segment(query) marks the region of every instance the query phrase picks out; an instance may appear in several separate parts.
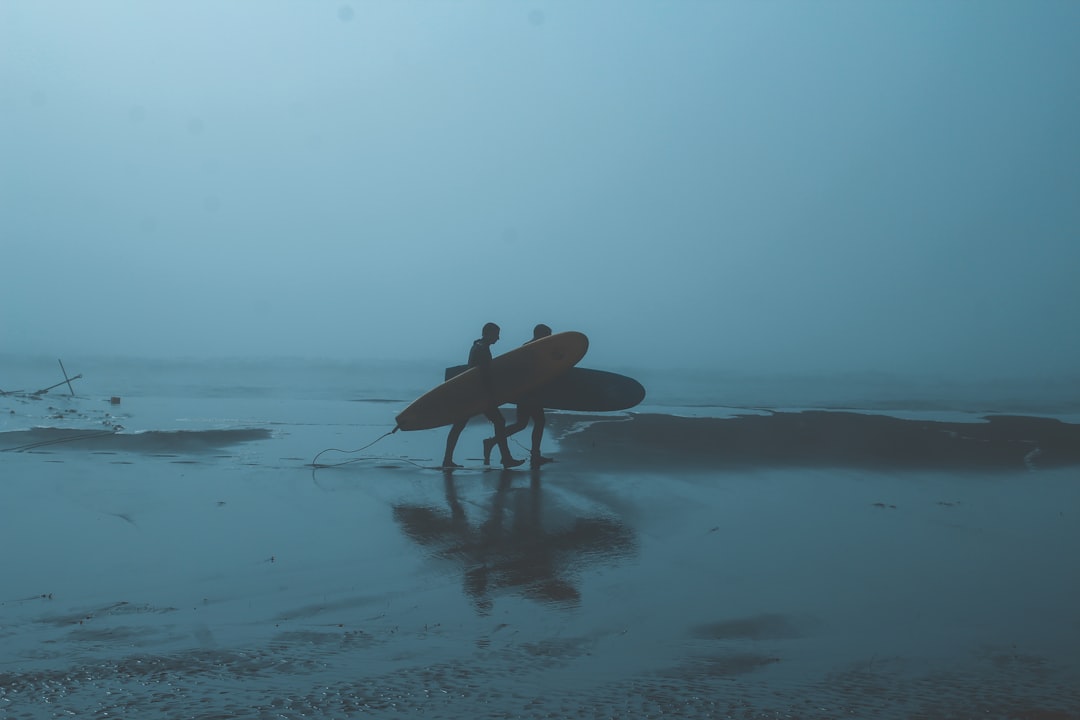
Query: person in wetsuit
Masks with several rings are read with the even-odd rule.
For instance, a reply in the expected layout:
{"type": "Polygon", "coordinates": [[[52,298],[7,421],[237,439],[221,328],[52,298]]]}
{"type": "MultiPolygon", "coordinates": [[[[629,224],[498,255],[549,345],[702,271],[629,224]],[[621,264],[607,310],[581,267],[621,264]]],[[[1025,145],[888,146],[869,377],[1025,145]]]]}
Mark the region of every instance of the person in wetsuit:
{"type": "MultiPolygon", "coordinates": [[[[513,425],[505,427],[505,439],[525,428],[531,420],[533,424],[531,452],[531,467],[535,468],[554,460],[542,456],[540,448],[546,421],[543,407],[526,401],[517,403],[516,410],[516,419],[513,425]]],[[[489,464],[492,450],[497,441],[497,436],[483,440],[483,449],[484,463],[489,464]]],[[[535,325],[533,338],[525,344],[535,341],[552,334],[551,328],[545,324],[535,325]]]]}
{"type": "MultiPolygon", "coordinates": [[[[503,468],[510,468],[522,465],[526,461],[513,458],[507,444],[505,432],[505,420],[496,404],[491,383],[490,367],[492,356],[490,348],[500,338],[500,329],[497,324],[489,322],[483,326],[481,338],[474,341],[469,353],[468,364],[469,368],[478,367],[483,386],[489,397],[489,406],[482,412],[492,423],[495,431],[494,444],[499,445],[503,468]]],[[[462,467],[453,462],[453,455],[459,436],[470,418],[465,418],[453,424],[448,434],[442,467],[447,468],[462,467]]]]}

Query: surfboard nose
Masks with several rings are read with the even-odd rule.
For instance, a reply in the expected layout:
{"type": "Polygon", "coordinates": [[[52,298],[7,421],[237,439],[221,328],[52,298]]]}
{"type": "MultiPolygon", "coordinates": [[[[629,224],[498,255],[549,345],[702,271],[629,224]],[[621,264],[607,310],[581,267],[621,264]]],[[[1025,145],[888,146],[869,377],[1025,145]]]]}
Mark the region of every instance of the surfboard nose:
{"type": "Polygon", "coordinates": [[[561,333],[557,333],[556,336],[567,338],[567,341],[563,343],[552,345],[551,352],[553,353],[552,358],[559,361],[568,361],[572,364],[575,364],[583,358],[587,352],[589,345],[588,337],[583,333],[576,331],[566,331],[561,333]]]}

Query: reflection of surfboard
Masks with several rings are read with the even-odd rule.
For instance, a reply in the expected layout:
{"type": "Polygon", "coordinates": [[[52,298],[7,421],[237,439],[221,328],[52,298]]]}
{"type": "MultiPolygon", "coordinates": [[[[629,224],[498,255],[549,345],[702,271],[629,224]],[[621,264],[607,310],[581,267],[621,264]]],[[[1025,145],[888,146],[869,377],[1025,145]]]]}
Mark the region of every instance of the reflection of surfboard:
{"type": "MultiPolygon", "coordinates": [[[[511,402],[520,402],[549,409],[589,412],[600,412],[624,410],[637,405],[644,399],[646,392],[644,387],[632,378],[611,372],[575,367],[517,398],[513,398],[511,402]]],[[[466,365],[446,368],[446,379],[451,378],[465,371],[466,365]]]]}
{"type": "MultiPolygon", "coordinates": [[[[490,367],[493,395],[496,406],[508,402],[568,370],[584,356],[588,347],[587,336],[578,332],[562,332],[526,344],[493,359],[490,367]]],[[[417,430],[435,428],[469,418],[482,412],[490,403],[481,380],[479,369],[473,368],[459,374],[420,397],[402,411],[396,418],[399,430],[417,430]]]]}

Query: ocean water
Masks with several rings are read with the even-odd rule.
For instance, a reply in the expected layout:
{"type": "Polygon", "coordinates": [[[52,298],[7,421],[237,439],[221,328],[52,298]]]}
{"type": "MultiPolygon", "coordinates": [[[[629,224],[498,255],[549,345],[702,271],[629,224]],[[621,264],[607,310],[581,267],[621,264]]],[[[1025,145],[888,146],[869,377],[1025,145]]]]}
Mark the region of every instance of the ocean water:
{"type": "Polygon", "coordinates": [[[76,384],[34,398],[32,391],[63,380],[54,359],[4,359],[0,369],[0,500],[0,543],[5,550],[0,593],[0,717],[98,717],[747,717],[1079,717],[1080,573],[1070,555],[1080,543],[1080,445],[1075,387],[1066,382],[944,383],[873,377],[775,379],[617,368],[646,384],[647,400],[631,412],[600,415],[550,413],[544,448],[557,461],[536,471],[486,469],[479,458],[485,423],[470,423],[458,445],[459,472],[438,471],[445,431],[391,432],[396,412],[442,378],[442,367],[323,361],[64,361],[76,384]]]}
{"type": "MultiPolygon", "coordinates": [[[[263,359],[225,360],[95,358],[69,361],[68,375],[83,375],[71,385],[84,408],[94,408],[93,401],[121,397],[117,415],[143,420],[142,429],[162,429],[154,423],[209,420],[205,411],[184,419],[171,417],[186,403],[209,408],[221,400],[227,417],[229,408],[242,409],[245,403],[266,406],[267,419],[285,422],[302,418],[287,416],[317,405],[321,414],[338,403],[386,402],[389,416],[442,380],[442,368],[433,363],[263,359]],[[271,408],[288,404],[287,414],[274,413],[271,408]],[[129,411],[135,402],[140,412],[129,411]]],[[[940,417],[994,414],[1044,415],[1066,419],[1080,418],[1080,376],[1003,378],[978,380],[865,373],[825,375],[759,375],[721,370],[661,370],[649,368],[605,368],[633,376],[647,387],[647,399],[632,411],[690,416],[721,416],[758,409],[850,409],[910,416],[940,417]]],[[[0,392],[27,394],[60,383],[37,402],[10,406],[0,429],[21,428],[43,416],[51,404],[69,411],[69,392],[58,364],[51,358],[0,355],[0,392]]]]}

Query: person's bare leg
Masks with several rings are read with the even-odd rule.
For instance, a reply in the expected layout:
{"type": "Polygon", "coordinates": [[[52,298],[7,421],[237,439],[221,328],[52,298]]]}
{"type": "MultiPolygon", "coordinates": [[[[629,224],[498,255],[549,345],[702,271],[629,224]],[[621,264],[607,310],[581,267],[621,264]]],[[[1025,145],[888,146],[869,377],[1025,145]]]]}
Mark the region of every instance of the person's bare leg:
{"type": "Polygon", "coordinates": [[[505,433],[506,429],[505,420],[498,408],[493,408],[484,413],[494,426],[496,443],[500,449],[502,464],[504,468],[509,468],[516,467],[524,463],[524,459],[514,459],[509,449],[505,433]]]}
{"type": "Polygon", "coordinates": [[[442,467],[447,468],[462,467],[453,461],[453,454],[459,437],[468,420],[453,424],[448,434],[442,467]]]}
{"type": "MultiPolygon", "coordinates": [[[[516,410],[516,418],[515,423],[506,427],[503,435],[507,438],[522,430],[528,425],[530,417],[528,412],[519,405],[516,410]]],[[[485,465],[490,464],[490,458],[492,450],[498,441],[496,437],[491,437],[483,440],[483,456],[485,465]]]]}
{"type": "Polygon", "coordinates": [[[532,416],[533,425],[532,436],[531,464],[533,468],[554,461],[550,458],[546,458],[541,455],[541,445],[546,419],[542,408],[538,408],[532,416]]]}

